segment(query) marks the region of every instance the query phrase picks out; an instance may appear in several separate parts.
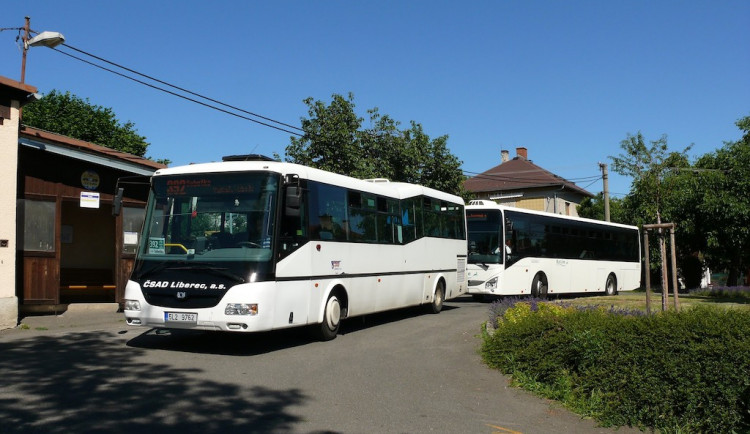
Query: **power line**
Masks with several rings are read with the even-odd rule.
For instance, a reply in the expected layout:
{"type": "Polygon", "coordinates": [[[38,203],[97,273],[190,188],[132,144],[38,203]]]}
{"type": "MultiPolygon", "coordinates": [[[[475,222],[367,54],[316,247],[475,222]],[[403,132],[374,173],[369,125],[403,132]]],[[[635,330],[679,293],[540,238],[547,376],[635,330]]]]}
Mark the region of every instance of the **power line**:
{"type": "Polygon", "coordinates": [[[130,76],[58,49],[53,47],[54,51],[95,67],[154,89],[215,110],[287,133],[299,136],[303,136],[305,131],[300,128],[233,106],[174,85],[128,68],[89,53],[66,44],[61,44],[65,47],[116,67],[137,75],[173,88],[228,108],[268,121],[265,122],[224,109],[198,100],[130,76]],[[283,128],[269,123],[272,122],[288,128],[283,128]]]}

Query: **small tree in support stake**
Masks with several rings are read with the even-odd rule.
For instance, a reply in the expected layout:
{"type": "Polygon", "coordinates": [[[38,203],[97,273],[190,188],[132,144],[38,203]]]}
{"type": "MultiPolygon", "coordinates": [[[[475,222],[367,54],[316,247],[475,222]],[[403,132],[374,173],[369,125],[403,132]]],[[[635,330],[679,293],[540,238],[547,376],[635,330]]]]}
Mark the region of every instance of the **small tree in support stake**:
{"type": "Polygon", "coordinates": [[[650,273],[649,246],[648,235],[649,231],[658,231],[660,247],[661,272],[662,300],[662,311],[667,311],[669,293],[668,270],[666,259],[666,249],[665,230],[669,232],[670,236],[670,241],[672,281],[674,292],[674,309],[679,312],[679,304],[677,272],[676,267],[676,246],[674,233],[677,226],[673,223],[659,223],[653,224],[643,225],[644,233],[644,240],[645,258],[644,265],[645,269],[647,314],[650,314],[650,273]]]}

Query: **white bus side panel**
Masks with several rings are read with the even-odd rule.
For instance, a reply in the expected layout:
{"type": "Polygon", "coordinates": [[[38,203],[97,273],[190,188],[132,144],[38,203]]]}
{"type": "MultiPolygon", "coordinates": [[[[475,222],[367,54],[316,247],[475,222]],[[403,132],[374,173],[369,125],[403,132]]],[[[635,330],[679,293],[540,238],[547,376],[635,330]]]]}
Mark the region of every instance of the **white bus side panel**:
{"type": "Polygon", "coordinates": [[[630,291],[640,287],[640,269],[638,263],[618,262],[600,262],[580,260],[536,259],[523,259],[507,269],[501,264],[489,264],[487,269],[476,264],[468,264],[467,271],[470,280],[483,283],[469,288],[469,293],[474,294],[499,295],[530,295],[533,278],[538,272],[544,272],[548,280],[549,294],[605,292],[606,280],[610,273],[615,273],[618,291],[630,291]],[[498,277],[498,285],[494,292],[485,289],[484,283],[494,277],[498,277]]]}

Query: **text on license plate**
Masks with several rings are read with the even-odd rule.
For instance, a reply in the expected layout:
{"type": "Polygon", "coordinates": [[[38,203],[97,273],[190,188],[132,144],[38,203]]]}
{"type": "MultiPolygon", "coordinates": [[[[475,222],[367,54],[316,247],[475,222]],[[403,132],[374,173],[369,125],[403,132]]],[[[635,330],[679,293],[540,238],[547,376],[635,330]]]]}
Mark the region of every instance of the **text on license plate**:
{"type": "Polygon", "coordinates": [[[164,312],[164,318],[165,322],[171,322],[192,323],[197,323],[197,313],[172,312],[164,312]]]}

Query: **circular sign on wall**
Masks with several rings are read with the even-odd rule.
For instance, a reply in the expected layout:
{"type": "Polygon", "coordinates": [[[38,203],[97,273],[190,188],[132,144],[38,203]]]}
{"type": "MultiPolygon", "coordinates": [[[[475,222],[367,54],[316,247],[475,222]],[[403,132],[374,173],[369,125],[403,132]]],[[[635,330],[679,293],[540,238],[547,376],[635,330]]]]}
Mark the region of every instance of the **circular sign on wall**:
{"type": "Polygon", "coordinates": [[[100,183],[100,178],[97,172],[91,170],[87,170],[81,174],[81,183],[83,187],[89,190],[96,190],[100,183]]]}

